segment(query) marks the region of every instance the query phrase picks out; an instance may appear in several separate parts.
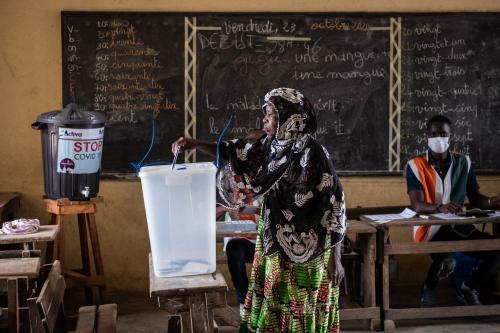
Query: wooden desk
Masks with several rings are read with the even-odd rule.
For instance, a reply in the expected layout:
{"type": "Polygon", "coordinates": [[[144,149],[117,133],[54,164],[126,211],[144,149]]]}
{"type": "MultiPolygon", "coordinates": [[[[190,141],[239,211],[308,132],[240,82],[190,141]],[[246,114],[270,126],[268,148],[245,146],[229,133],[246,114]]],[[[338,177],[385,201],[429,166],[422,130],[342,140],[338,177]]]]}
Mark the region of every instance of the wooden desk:
{"type": "Polygon", "coordinates": [[[168,326],[168,332],[194,332],[198,333],[203,332],[214,332],[213,307],[226,306],[225,294],[227,291],[227,285],[222,274],[218,273],[211,274],[164,278],[155,276],[153,266],[151,253],[149,259],[150,291],[150,297],[158,297],[158,301],[159,307],[165,308],[169,313],[168,326]]]}
{"type": "Polygon", "coordinates": [[[33,258],[10,258],[0,259],[0,278],[17,277],[22,276],[20,277],[37,278],[40,270],[41,262],[40,257],[35,257],[33,258]]]}
{"type": "Polygon", "coordinates": [[[0,234],[0,244],[13,244],[22,243],[24,250],[30,250],[34,249],[34,243],[39,242],[45,242],[54,241],[59,231],[59,225],[44,225],[40,227],[39,232],[28,234],[0,234]]]}
{"type": "Polygon", "coordinates": [[[6,315],[7,323],[9,332],[22,332],[30,332],[27,299],[30,295],[29,290],[31,289],[29,285],[29,279],[37,278],[39,274],[41,262],[39,257],[29,258],[8,258],[0,259],[0,292],[7,293],[7,308],[1,309],[0,324],[4,322],[2,315],[6,315]]]}
{"type": "Polygon", "coordinates": [[[377,228],[378,256],[378,261],[381,273],[380,281],[382,292],[382,315],[385,332],[393,332],[395,328],[394,320],[407,319],[453,317],[500,315],[500,304],[491,305],[469,306],[458,306],[423,308],[412,308],[396,309],[390,307],[389,296],[390,285],[389,284],[389,255],[398,255],[424,253],[438,253],[480,251],[500,250],[500,239],[473,240],[453,241],[440,241],[419,243],[411,242],[388,244],[390,229],[397,227],[411,227],[421,225],[430,225],[475,224],[491,223],[500,225],[500,217],[473,218],[448,220],[415,218],[399,220],[395,220],[383,223],[376,223],[370,220],[366,215],[361,215],[361,220],[369,223],[377,228]]]}
{"type": "Polygon", "coordinates": [[[21,194],[17,192],[0,192],[0,223],[9,220],[13,220],[15,213],[20,207],[20,202],[21,194]]]}

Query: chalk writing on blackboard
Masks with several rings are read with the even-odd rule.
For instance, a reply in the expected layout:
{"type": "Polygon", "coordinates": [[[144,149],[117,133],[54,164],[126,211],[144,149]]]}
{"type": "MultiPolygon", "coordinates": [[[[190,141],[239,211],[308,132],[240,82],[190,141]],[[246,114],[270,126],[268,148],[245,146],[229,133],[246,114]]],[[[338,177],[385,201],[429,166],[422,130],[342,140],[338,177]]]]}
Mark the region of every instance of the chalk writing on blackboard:
{"type": "MultiPolygon", "coordinates": [[[[452,149],[470,155],[476,170],[490,172],[499,170],[500,156],[496,153],[500,134],[500,66],[496,60],[500,55],[500,17],[486,13],[450,14],[357,14],[323,13],[319,14],[265,13],[164,13],[62,12],[63,68],[63,103],[76,102],[81,107],[106,113],[107,125],[102,169],[106,173],[130,172],[129,163],[140,159],[149,144],[152,120],[156,120],[155,145],[151,155],[151,162],[172,159],[169,144],[178,137],[187,134],[204,140],[215,140],[230,114],[236,119],[226,138],[242,136],[251,129],[262,126],[262,98],[266,91],[279,86],[289,86],[302,90],[311,100],[318,114],[317,139],[329,149],[337,169],[346,174],[397,172],[403,169],[408,159],[426,151],[425,125],[428,118],[436,114],[448,115],[453,121],[452,149]]],[[[208,160],[208,156],[198,155],[198,160],[208,160]]]]}

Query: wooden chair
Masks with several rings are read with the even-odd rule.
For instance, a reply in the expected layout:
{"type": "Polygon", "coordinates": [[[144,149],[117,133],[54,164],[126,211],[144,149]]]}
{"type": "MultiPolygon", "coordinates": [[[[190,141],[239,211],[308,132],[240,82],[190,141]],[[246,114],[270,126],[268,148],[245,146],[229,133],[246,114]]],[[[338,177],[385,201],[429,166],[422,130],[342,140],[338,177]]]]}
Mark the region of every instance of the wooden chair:
{"type": "MultiPolygon", "coordinates": [[[[30,321],[31,327],[33,333],[41,333],[66,332],[66,325],[71,326],[71,318],[65,316],[63,302],[65,287],[65,280],[61,273],[61,267],[60,262],[56,260],[52,266],[38,297],[28,299],[30,321]]],[[[116,332],[117,308],[116,304],[106,304],[98,307],[94,305],[81,307],[79,309],[75,332],[116,332]]]]}

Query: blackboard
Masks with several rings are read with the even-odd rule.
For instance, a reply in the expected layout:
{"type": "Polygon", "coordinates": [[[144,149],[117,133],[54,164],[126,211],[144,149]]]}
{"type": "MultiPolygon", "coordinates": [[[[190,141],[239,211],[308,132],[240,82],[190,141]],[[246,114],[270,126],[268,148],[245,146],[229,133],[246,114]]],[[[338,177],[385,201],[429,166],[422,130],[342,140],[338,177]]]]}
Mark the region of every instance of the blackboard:
{"type": "MultiPolygon", "coordinates": [[[[186,133],[200,139],[214,141],[230,114],[236,117],[226,138],[243,137],[248,129],[261,127],[263,95],[270,89],[282,86],[296,88],[304,92],[315,105],[319,120],[318,140],[328,148],[337,170],[342,174],[399,174],[409,158],[426,150],[425,123],[433,115],[441,113],[453,120],[452,148],[470,155],[476,170],[480,173],[500,172],[500,156],[497,152],[500,139],[500,17],[494,13],[413,14],[407,13],[363,14],[317,13],[298,14],[284,13],[241,13],[75,12],[62,12],[63,105],[75,101],[81,108],[104,112],[107,119],[102,168],[105,175],[134,172],[129,163],[139,161],[147,150],[151,139],[151,123],[155,120],[155,143],[148,162],[171,161],[170,146],[173,140],[186,133]]],[[[211,160],[208,156],[197,153],[196,161],[211,160]]]]}

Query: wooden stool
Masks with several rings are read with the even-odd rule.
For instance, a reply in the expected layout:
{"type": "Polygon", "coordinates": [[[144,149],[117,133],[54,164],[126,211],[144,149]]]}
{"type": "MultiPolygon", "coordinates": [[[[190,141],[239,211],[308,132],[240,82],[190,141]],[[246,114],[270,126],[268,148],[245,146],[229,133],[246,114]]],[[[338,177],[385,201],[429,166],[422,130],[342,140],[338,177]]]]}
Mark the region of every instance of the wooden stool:
{"type": "MultiPolygon", "coordinates": [[[[98,287],[101,303],[104,299],[105,279],[96,223],[95,219],[96,203],[103,200],[99,198],[88,201],[72,201],[65,198],[56,200],[50,199],[44,199],[47,212],[51,213],[51,219],[50,224],[57,224],[60,228],[57,241],[57,257],[60,261],[63,273],[67,280],[74,282],[78,286],[84,286],[87,300],[87,302],[92,303],[92,291],[89,287],[98,287]],[[77,215],[79,232],[82,265],[82,269],[73,270],[65,269],[64,244],[64,215],[77,215]],[[94,261],[95,274],[91,273],[88,239],[87,238],[87,227],[90,235],[90,239],[94,261]]],[[[47,242],[46,263],[51,263],[53,259],[53,242],[47,242]]]]}
{"type": "Polygon", "coordinates": [[[210,333],[218,331],[217,326],[214,321],[213,309],[219,307],[227,307],[226,299],[227,285],[221,273],[176,277],[156,277],[153,270],[151,253],[149,259],[150,289],[150,297],[158,297],[158,306],[168,311],[167,332],[172,333],[210,333]]]}

